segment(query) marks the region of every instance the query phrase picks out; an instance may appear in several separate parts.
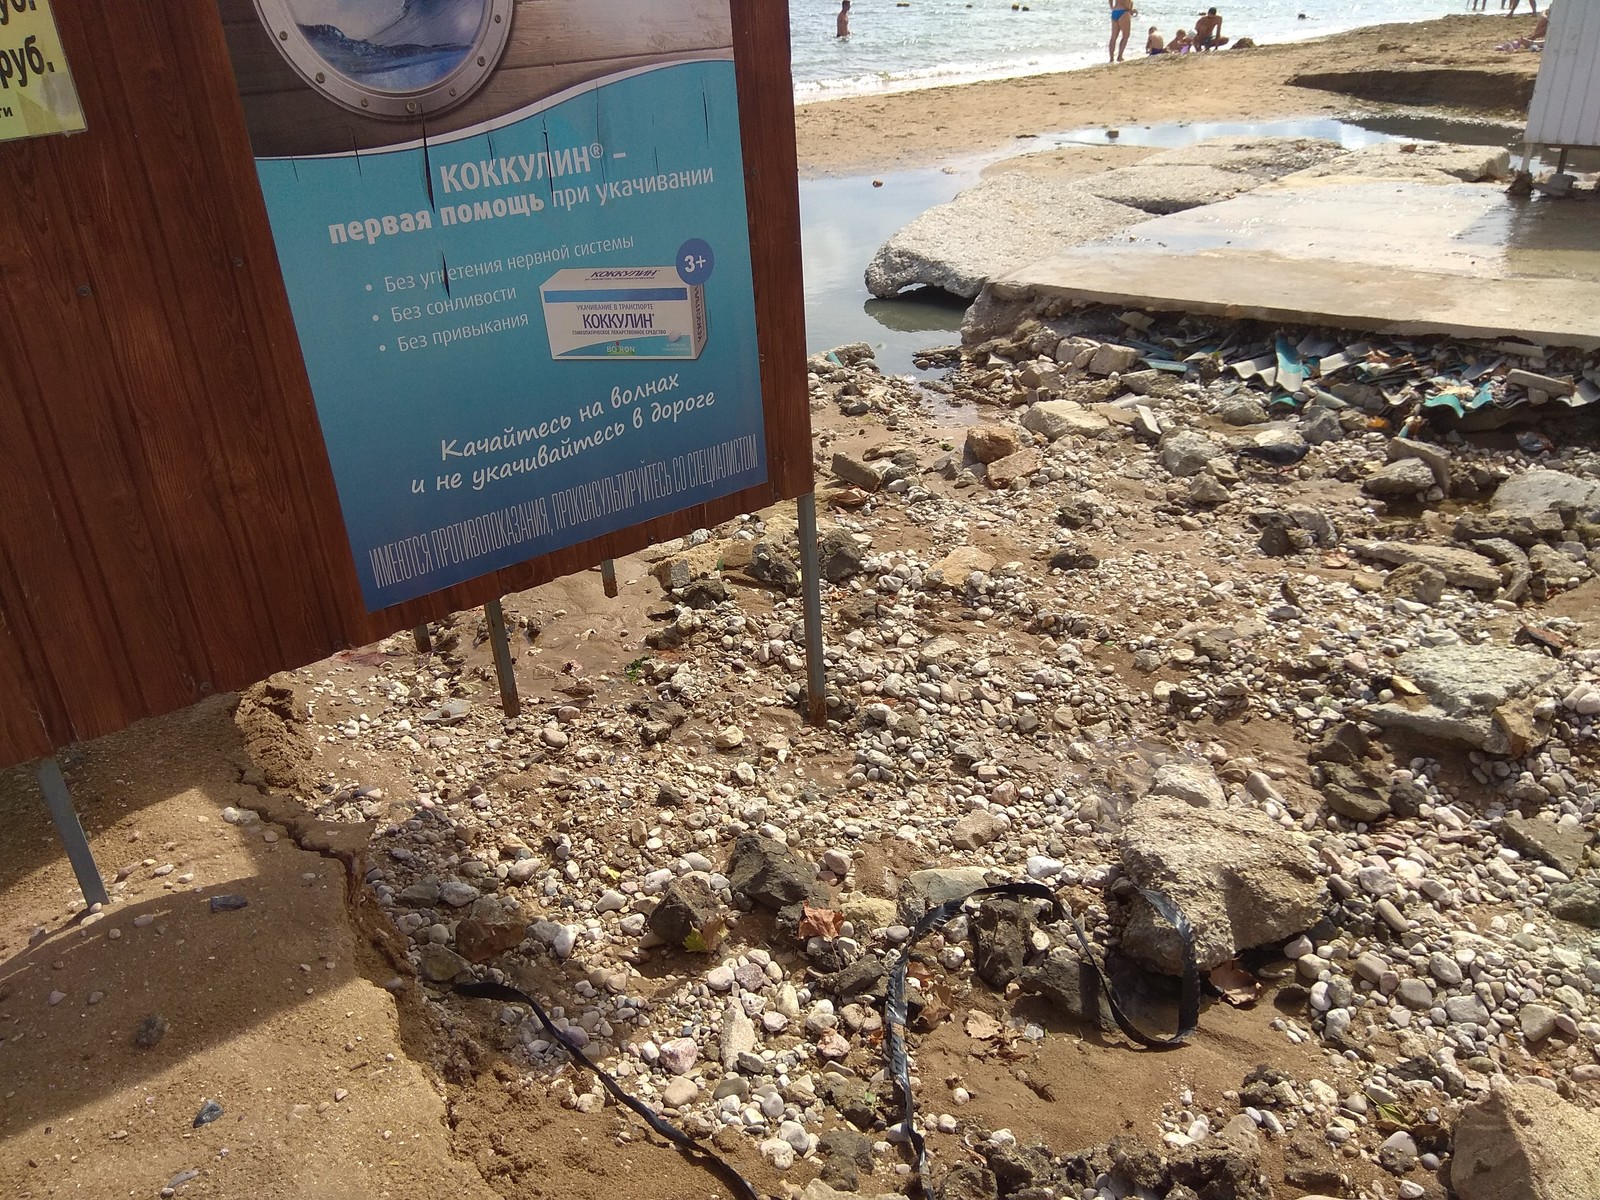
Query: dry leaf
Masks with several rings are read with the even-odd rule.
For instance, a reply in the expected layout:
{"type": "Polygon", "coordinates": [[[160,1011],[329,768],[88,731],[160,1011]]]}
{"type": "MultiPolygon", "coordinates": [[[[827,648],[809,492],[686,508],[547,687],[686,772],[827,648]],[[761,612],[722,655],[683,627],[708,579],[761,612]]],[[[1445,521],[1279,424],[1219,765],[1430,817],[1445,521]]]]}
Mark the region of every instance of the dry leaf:
{"type": "Polygon", "coordinates": [[[1253,976],[1241,968],[1236,961],[1230,961],[1213,968],[1208,977],[1211,985],[1219,991],[1227,1002],[1237,1007],[1246,1007],[1255,1003],[1260,991],[1260,984],[1253,976]]]}
{"type": "Polygon", "coordinates": [[[838,490],[828,495],[827,502],[835,506],[845,508],[859,508],[868,503],[872,498],[870,494],[859,488],[850,487],[838,490]]]}
{"type": "Polygon", "coordinates": [[[1340,552],[1330,552],[1322,555],[1321,560],[1323,566],[1328,569],[1343,569],[1352,566],[1352,559],[1347,555],[1340,552]]]}
{"type": "Polygon", "coordinates": [[[1000,1037],[1003,1031],[1002,1027],[996,1019],[980,1011],[973,1011],[968,1014],[965,1024],[965,1030],[968,1036],[980,1040],[992,1040],[1000,1037]]]}
{"type": "Polygon", "coordinates": [[[802,918],[798,928],[799,936],[804,940],[812,937],[835,938],[840,937],[844,918],[841,912],[827,909],[804,906],[802,918]]]}

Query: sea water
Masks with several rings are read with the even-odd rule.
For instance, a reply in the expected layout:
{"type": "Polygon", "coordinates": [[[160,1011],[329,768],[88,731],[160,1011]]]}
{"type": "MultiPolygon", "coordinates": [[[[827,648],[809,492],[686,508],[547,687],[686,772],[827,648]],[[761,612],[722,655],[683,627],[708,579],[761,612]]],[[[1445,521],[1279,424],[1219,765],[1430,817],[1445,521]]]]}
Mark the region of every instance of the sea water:
{"type": "MultiPolygon", "coordinates": [[[[909,0],[904,8],[894,0],[853,0],[849,40],[842,42],[834,37],[838,0],[790,0],[793,74],[797,101],[883,92],[1037,74],[1082,67],[1106,61],[1110,30],[1109,5],[1102,0],[1030,0],[1016,7],[1011,0],[909,0]]],[[[1234,40],[1245,35],[1262,44],[1305,39],[1382,23],[1427,19],[1464,12],[1464,0],[1253,0],[1248,6],[1219,3],[1224,35],[1234,40]]],[[[1196,16],[1207,7],[1192,0],[1143,0],[1132,22],[1127,58],[1143,58],[1147,28],[1155,24],[1168,39],[1180,28],[1193,30],[1196,16]]]]}

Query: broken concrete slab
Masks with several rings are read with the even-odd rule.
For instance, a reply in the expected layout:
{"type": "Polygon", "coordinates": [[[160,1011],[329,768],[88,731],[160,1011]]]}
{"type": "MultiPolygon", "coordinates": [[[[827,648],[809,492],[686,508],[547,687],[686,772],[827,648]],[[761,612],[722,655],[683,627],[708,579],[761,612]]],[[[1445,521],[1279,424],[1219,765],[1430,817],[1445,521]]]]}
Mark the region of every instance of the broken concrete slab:
{"type": "Polygon", "coordinates": [[[872,294],[885,299],[916,285],[935,287],[971,300],[987,281],[1054,253],[1119,231],[1147,218],[1144,212],[1100,198],[1078,186],[1018,172],[1009,172],[992,177],[922,214],[888,240],[879,250],[866,270],[866,286],[872,294]]]}
{"type": "Polygon", "coordinates": [[[1542,654],[1503,647],[1457,645],[1413,649],[1402,654],[1396,662],[1397,672],[1414,681],[1443,712],[1452,716],[1491,716],[1494,710],[1555,678],[1561,671],[1560,663],[1542,654]]]}
{"type": "Polygon", "coordinates": [[[1490,506],[1493,513],[1519,517],[1535,517],[1554,509],[1571,508],[1586,512],[1600,506],[1600,480],[1589,479],[1554,470],[1538,469],[1525,472],[1506,481],[1496,492],[1490,506]]]}
{"type": "Polygon", "coordinates": [[[1057,400],[1040,402],[1026,410],[1020,421],[1023,428],[1041,435],[1053,442],[1066,435],[1094,438],[1110,428],[1110,422],[1104,415],[1090,410],[1072,401],[1057,400]]]}
{"type": "MultiPolygon", "coordinates": [[[[1124,868],[1137,885],[1162,892],[1176,903],[1195,929],[1198,962],[1203,971],[1235,957],[1240,950],[1284,940],[1310,927],[1320,918],[1327,898],[1326,884],[1300,841],[1256,809],[1219,807],[1198,808],[1175,796],[1142,798],[1130,811],[1120,841],[1124,868]]],[[[1123,934],[1123,950],[1163,972],[1176,975],[1182,969],[1178,934],[1141,898],[1136,901],[1123,934]]]]}
{"type": "Polygon", "coordinates": [[[1480,591],[1495,591],[1501,584],[1500,568],[1483,556],[1465,548],[1396,542],[1353,542],[1348,544],[1351,550],[1363,557],[1397,566],[1417,563],[1437,569],[1454,585],[1480,591]]]}
{"type": "Polygon", "coordinates": [[[1493,184],[1289,178],[1217,203],[1150,220],[1110,237],[1069,247],[992,279],[983,304],[987,312],[1014,303],[1060,300],[1096,302],[1153,312],[1171,311],[1417,335],[1436,334],[1499,341],[1513,336],[1540,346],[1600,347],[1600,331],[1587,314],[1600,310],[1600,256],[1575,256],[1565,247],[1590,244],[1589,215],[1581,206],[1543,205],[1532,213],[1493,184]],[[1372,287],[1374,272],[1381,272],[1385,287],[1372,287]]]}
{"type": "Polygon", "coordinates": [[[1600,1117],[1562,1099],[1554,1090],[1530,1084],[1511,1084],[1502,1077],[1494,1077],[1489,1097],[1464,1109],[1457,1124],[1450,1167],[1450,1184],[1461,1200],[1570,1200],[1582,1196],[1600,1196],[1600,1159],[1593,1151],[1600,1138],[1600,1117]]]}
{"type": "Polygon", "coordinates": [[[1348,178],[1459,181],[1471,183],[1508,178],[1510,174],[1510,153],[1504,149],[1424,141],[1412,142],[1385,142],[1350,150],[1284,178],[1289,183],[1336,177],[1348,178]]]}

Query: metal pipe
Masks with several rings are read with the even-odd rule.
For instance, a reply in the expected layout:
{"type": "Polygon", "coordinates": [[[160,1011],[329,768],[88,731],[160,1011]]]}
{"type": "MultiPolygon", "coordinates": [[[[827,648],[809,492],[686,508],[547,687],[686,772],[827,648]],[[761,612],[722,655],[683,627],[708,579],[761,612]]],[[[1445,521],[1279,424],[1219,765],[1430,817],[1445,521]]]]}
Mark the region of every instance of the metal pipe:
{"type": "Polygon", "coordinates": [[[614,560],[606,557],[600,564],[604,593],[609,598],[615,598],[619,595],[619,591],[614,560]]]}
{"type": "Polygon", "coordinates": [[[415,627],[413,631],[417,653],[423,654],[432,653],[431,634],[428,625],[424,622],[415,627]]]}
{"type": "Polygon", "coordinates": [[[90,905],[109,903],[109,896],[72,803],[71,795],[57,760],[53,757],[41,761],[37,769],[37,777],[53,822],[65,848],[86,903],[90,905]]]}
{"type": "Polygon", "coordinates": [[[811,724],[822,727],[826,721],[826,684],[822,625],[816,506],[814,493],[807,493],[797,498],[798,537],[800,545],[807,669],[808,718],[811,724]]]}
{"type": "Polygon", "coordinates": [[[502,607],[499,599],[485,601],[484,609],[504,714],[509,718],[516,718],[520,713],[520,703],[502,607]]]}

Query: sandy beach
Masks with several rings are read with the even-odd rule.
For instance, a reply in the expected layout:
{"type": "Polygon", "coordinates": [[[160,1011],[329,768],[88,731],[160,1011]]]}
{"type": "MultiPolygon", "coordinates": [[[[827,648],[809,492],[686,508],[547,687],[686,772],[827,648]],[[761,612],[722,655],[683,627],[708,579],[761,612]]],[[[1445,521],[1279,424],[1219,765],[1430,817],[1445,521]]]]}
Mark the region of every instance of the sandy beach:
{"type": "Polygon", "coordinates": [[[803,105],[796,115],[800,170],[810,176],[897,170],[940,163],[1009,148],[1025,154],[1029,137],[1089,125],[1117,127],[1175,121],[1263,119],[1371,113],[1402,108],[1519,122],[1539,61],[1537,54],[1497,52],[1496,44],[1531,33],[1536,18],[1493,14],[1376,27],[1306,42],[1175,58],[1143,59],[1076,71],[879,96],[852,97],[803,105]],[[1292,80],[1319,75],[1316,87],[1293,84],[1292,80]]]}

